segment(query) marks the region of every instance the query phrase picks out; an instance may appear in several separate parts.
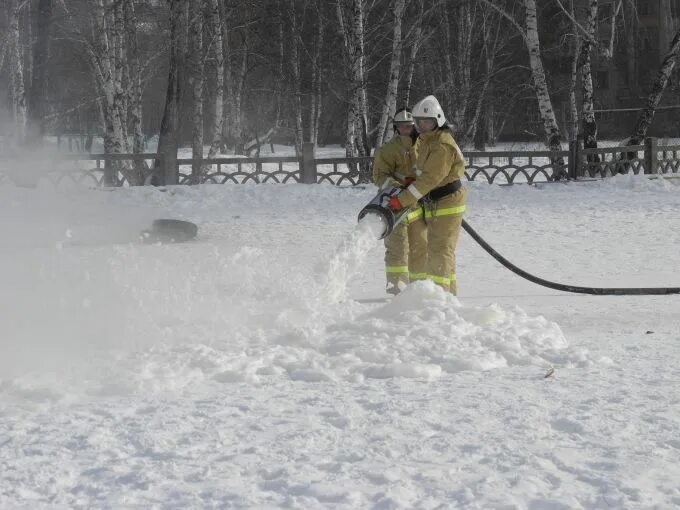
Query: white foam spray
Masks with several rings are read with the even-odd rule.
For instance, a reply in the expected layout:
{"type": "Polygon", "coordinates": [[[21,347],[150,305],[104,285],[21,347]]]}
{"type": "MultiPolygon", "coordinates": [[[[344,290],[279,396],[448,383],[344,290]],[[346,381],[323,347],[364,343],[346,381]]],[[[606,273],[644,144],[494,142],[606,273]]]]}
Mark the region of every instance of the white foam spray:
{"type": "Polygon", "coordinates": [[[347,289],[349,281],[363,268],[367,255],[379,244],[379,236],[383,228],[380,218],[370,213],[362,219],[351,233],[344,239],[329,263],[327,277],[323,286],[329,299],[334,302],[343,301],[349,298],[347,289]]]}

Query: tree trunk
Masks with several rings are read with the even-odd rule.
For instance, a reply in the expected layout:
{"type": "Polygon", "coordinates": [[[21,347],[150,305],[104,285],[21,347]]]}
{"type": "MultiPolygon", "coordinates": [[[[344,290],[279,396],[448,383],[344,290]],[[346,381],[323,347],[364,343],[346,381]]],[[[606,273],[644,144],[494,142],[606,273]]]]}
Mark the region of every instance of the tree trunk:
{"type": "Polygon", "coordinates": [[[647,98],[646,105],[640,112],[629,143],[632,145],[638,145],[642,142],[653,120],[656,108],[659,104],[680,52],[680,29],[673,38],[669,49],[660,67],[656,79],[653,84],[651,92],[647,98]]]}
{"type": "Polygon", "coordinates": [[[33,52],[33,72],[28,112],[29,116],[28,135],[28,144],[35,146],[41,145],[45,132],[45,118],[47,114],[45,103],[48,94],[47,79],[47,71],[49,52],[50,30],[52,15],[52,0],[38,0],[37,9],[37,32],[33,52]]]}
{"type": "MultiPolygon", "coordinates": [[[[485,113],[485,121],[486,139],[489,145],[493,147],[496,146],[497,136],[495,128],[495,106],[494,101],[490,101],[486,104],[485,113]]],[[[493,89],[490,94],[490,97],[494,97],[493,89]]]]}
{"type": "MultiPolygon", "coordinates": [[[[361,157],[370,155],[371,149],[368,138],[367,103],[365,72],[364,33],[364,0],[352,0],[349,2],[350,8],[350,21],[347,25],[345,32],[346,36],[346,45],[350,74],[350,103],[347,139],[350,139],[350,131],[352,131],[352,153],[357,153],[361,157]]],[[[361,167],[360,182],[369,182],[368,167],[361,167]]],[[[338,3],[338,10],[341,26],[345,26],[342,9],[338,3]]]]}
{"type": "MultiPolygon", "coordinates": [[[[347,157],[362,156],[370,154],[370,147],[368,143],[367,122],[366,116],[367,112],[364,69],[364,47],[363,16],[364,0],[351,0],[347,2],[341,0],[337,0],[335,5],[340,31],[343,36],[344,48],[344,66],[348,71],[348,90],[346,98],[348,103],[348,111],[345,135],[345,150],[347,157]],[[348,9],[348,14],[344,11],[348,9]]],[[[370,182],[369,165],[360,165],[358,170],[354,165],[350,165],[350,174],[358,174],[358,182],[370,182]]]]}
{"type": "Polygon", "coordinates": [[[581,55],[580,38],[575,35],[579,33],[576,21],[574,5],[574,0],[570,0],[570,9],[572,17],[574,21],[573,28],[574,33],[572,47],[572,55],[569,94],[569,99],[570,121],[568,125],[568,132],[569,140],[573,141],[577,139],[579,132],[579,118],[576,94],[580,56],[581,55]]]}
{"type": "MultiPolygon", "coordinates": [[[[89,51],[90,62],[95,74],[97,83],[101,94],[101,110],[104,127],[104,151],[108,154],[121,154],[125,145],[123,126],[121,124],[121,112],[122,78],[120,74],[122,67],[118,36],[121,30],[117,25],[116,11],[102,0],[93,0],[91,15],[91,21],[93,40],[92,47],[89,51]]],[[[117,185],[117,174],[122,166],[117,162],[107,164],[106,180],[105,185],[117,185]]],[[[130,181],[130,185],[139,184],[130,181]]]]}
{"type": "Polygon", "coordinates": [[[230,138],[233,140],[234,154],[245,154],[245,138],[242,115],[242,105],[243,93],[248,67],[248,34],[245,30],[242,36],[241,60],[236,77],[232,76],[233,82],[231,89],[231,109],[230,138]]]}
{"type": "MultiPolygon", "coordinates": [[[[335,6],[340,32],[343,36],[344,50],[343,54],[344,64],[343,68],[346,69],[349,67],[349,41],[350,37],[346,26],[342,0],[336,0],[335,6]]],[[[345,153],[346,157],[355,157],[354,136],[354,120],[350,112],[351,99],[349,96],[347,100],[348,106],[348,114],[346,118],[345,141],[345,153]]]]}
{"type": "Polygon", "coordinates": [[[160,181],[169,184],[178,184],[174,180],[176,169],[177,154],[179,143],[179,114],[181,106],[182,92],[182,85],[184,72],[186,49],[186,39],[182,36],[186,29],[188,0],[169,0],[170,14],[170,50],[168,78],[164,110],[159,133],[158,152],[163,155],[166,167],[163,171],[165,177],[160,181]]]}
{"type": "Polygon", "coordinates": [[[224,76],[223,81],[224,91],[223,100],[222,141],[222,147],[223,151],[234,150],[236,145],[233,136],[233,122],[235,109],[234,100],[234,84],[232,67],[231,48],[230,36],[231,32],[229,25],[230,17],[225,6],[224,2],[219,2],[221,23],[224,65],[224,76]]]}
{"type": "Polygon", "coordinates": [[[496,56],[502,43],[500,38],[502,18],[497,15],[496,23],[492,23],[492,19],[489,13],[484,13],[482,20],[481,31],[483,35],[482,46],[484,55],[483,64],[484,73],[481,79],[483,84],[475,86],[477,95],[474,112],[464,135],[464,143],[468,143],[472,140],[475,140],[476,147],[483,146],[486,136],[486,127],[479,128],[480,118],[483,118],[484,104],[487,98],[487,92],[492,79],[496,56]],[[476,135],[479,130],[479,136],[476,135]]]}
{"type": "Polygon", "coordinates": [[[190,79],[190,85],[192,92],[192,157],[193,161],[192,168],[192,184],[201,184],[201,170],[203,155],[203,97],[204,71],[203,48],[203,1],[191,1],[189,31],[190,49],[190,66],[191,70],[190,79]]]}
{"type": "Polygon", "coordinates": [[[538,103],[540,114],[543,122],[546,139],[546,144],[549,149],[557,151],[561,150],[561,133],[557,123],[549,92],[544,69],[541,57],[541,53],[538,30],[538,24],[535,0],[525,0],[526,14],[526,40],[528,48],[530,64],[534,88],[538,103]]]}
{"type": "Polygon", "coordinates": [[[323,69],[321,57],[323,45],[324,27],[323,19],[319,4],[316,4],[318,17],[316,24],[317,28],[313,53],[312,66],[312,87],[309,124],[310,128],[310,142],[317,146],[319,134],[319,126],[322,108],[322,93],[321,89],[322,79],[322,69],[323,69]]]}
{"type": "Polygon", "coordinates": [[[597,125],[594,112],[594,98],[591,65],[591,54],[592,42],[595,38],[598,13],[598,0],[590,0],[590,4],[586,27],[587,36],[583,41],[581,47],[582,78],[583,92],[582,119],[584,142],[584,148],[597,148],[597,125]]]}
{"type": "Polygon", "coordinates": [[[378,127],[378,135],[376,139],[376,148],[384,144],[387,140],[391,132],[391,124],[390,119],[394,114],[396,110],[396,104],[401,63],[402,43],[402,21],[405,8],[405,0],[395,0],[393,8],[393,33],[392,50],[390,66],[390,74],[384,103],[378,127]]]}
{"type": "Polygon", "coordinates": [[[471,10],[471,4],[469,0],[462,0],[458,5],[456,13],[456,43],[458,50],[456,53],[454,84],[456,82],[454,103],[449,106],[453,111],[453,116],[454,132],[459,136],[464,131],[468,113],[469,100],[471,95],[471,57],[472,47],[471,38],[473,30],[473,16],[471,10]]]}
{"type": "Polygon", "coordinates": [[[15,146],[22,147],[26,142],[27,117],[26,98],[24,75],[24,66],[19,19],[21,6],[18,0],[9,0],[8,9],[9,13],[8,34],[9,35],[8,42],[10,57],[9,62],[10,66],[12,97],[12,102],[14,117],[14,126],[15,146]]]}
{"type": "MultiPolygon", "coordinates": [[[[129,115],[133,136],[133,145],[132,149],[134,154],[144,153],[145,143],[142,127],[142,82],[137,30],[137,19],[134,7],[134,0],[125,0],[123,7],[124,24],[127,43],[127,54],[126,65],[128,69],[127,98],[129,115]]],[[[134,166],[136,174],[135,179],[142,183],[145,181],[145,165],[144,161],[139,160],[134,162],[134,166]]]]}
{"type": "Polygon", "coordinates": [[[624,6],[624,14],[626,25],[624,30],[625,38],[626,64],[626,73],[627,83],[632,92],[636,92],[638,87],[638,64],[636,55],[637,53],[636,49],[639,33],[639,24],[637,20],[637,9],[633,2],[626,0],[624,6]]]}
{"type": "MultiPolygon", "coordinates": [[[[525,0],[526,16],[526,42],[528,49],[534,87],[540,114],[543,121],[546,146],[553,151],[561,151],[561,135],[552,104],[541,57],[538,29],[538,24],[535,0],[525,0]]],[[[567,176],[563,157],[553,158],[553,178],[558,180],[567,176]]]]}
{"type": "Polygon", "coordinates": [[[216,66],[216,72],[215,93],[213,123],[211,131],[212,137],[208,158],[214,158],[218,153],[221,148],[224,100],[224,59],[222,35],[222,31],[220,17],[220,9],[218,0],[210,0],[209,23],[213,37],[213,42],[216,66]]]}
{"type": "Polygon", "coordinates": [[[293,99],[293,111],[294,123],[295,145],[296,155],[299,157],[302,153],[302,144],[304,140],[302,113],[302,100],[300,64],[299,55],[299,28],[297,24],[297,17],[295,9],[296,0],[289,0],[287,7],[288,25],[290,29],[289,38],[291,41],[289,65],[291,76],[293,99]]]}
{"type": "Polygon", "coordinates": [[[275,87],[276,101],[276,108],[275,125],[278,129],[281,124],[283,115],[284,105],[285,79],[286,74],[285,71],[286,60],[285,41],[285,35],[284,24],[285,22],[283,4],[283,0],[277,0],[277,14],[278,56],[278,66],[277,68],[278,74],[275,87]]]}
{"type": "Polygon", "coordinates": [[[414,36],[409,57],[404,90],[404,104],[410,104],[411,87],[412,85],[415,68],[415,64],[419,49],[422,44],[422,27],[424,15],[424,0],[415,0],[417,8],[417,13],[415,20],[414,36]]]}

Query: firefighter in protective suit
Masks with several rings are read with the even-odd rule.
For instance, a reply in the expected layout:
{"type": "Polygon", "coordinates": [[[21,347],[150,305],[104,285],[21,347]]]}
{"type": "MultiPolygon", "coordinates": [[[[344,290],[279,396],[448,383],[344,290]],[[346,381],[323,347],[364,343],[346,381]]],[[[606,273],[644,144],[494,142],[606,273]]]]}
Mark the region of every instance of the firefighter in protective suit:
{"type": "Polygon", "coordinates": [[[455,250],[466,205],[466,188],[462,187],[461,180],[464,176],[465,167],[462,153],[455,141],[447,124],[443,110],[434,96],[427,96],[415,105],[412,112],[419,135],[418,152],[416,161],[415,180],[397,196],[391,197],[389,205],[394,211],[420,204],[424,214],[423,221],[413,223],[418,228],[425,229],[427,238],[427,260],[425,269],[426,277],[450,292],[457,294],[457,282],[455,264],[455,250]]]}
{"type": "MultiPolygon", "coordinates": [[[[408,217],[395,227],[391,234],[384,239],[385,251],[386,288],[388,293],[396,294],[412,280],[424,277],[427,252],[427,231],[412,226],[423,213],[420,209],[409,213],[408,217]]],[[[393,118],[393,126],[395,134],[392,139],[376,151],[373,164],[373,182],[379,187],[387,187],[407,186],[415,180],[414,168],[417,148],[417,136],[411,111],[406,107],[396,112],[393,118]]]]}

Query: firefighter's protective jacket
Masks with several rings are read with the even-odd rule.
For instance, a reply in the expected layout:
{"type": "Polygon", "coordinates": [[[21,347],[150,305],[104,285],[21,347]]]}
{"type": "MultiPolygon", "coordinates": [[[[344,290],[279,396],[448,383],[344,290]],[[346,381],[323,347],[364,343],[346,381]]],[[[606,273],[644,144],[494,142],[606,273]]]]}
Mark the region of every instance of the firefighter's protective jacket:
{"type": "Polygon", "coordinates": [[[434,130],[436,131],[420,133],[419,138],[415,174],[416,181],[409,185],[407,189],[399,193],[399,199],[403,207],[410,207],[434,189],[463,178],[465,170],[464,157],[449,130],[434,130]]]}
{"type": "Polygon", "coordinates": [[[400,186],[404,184],[404,177],[410,177],[415,178],[414,166],[416,158],[416,149],[410,136],[402,136],[396,135],[384,145],[376,150],[373,165],[373,181],[378,187],[382,187],[387,179],[392,179],[390,186],[400,186]]]}

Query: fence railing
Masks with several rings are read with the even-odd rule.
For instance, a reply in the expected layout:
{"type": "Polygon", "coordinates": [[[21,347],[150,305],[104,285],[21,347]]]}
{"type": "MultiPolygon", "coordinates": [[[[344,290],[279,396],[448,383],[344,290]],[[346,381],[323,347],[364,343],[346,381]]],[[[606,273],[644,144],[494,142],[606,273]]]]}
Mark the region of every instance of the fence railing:
{"type": "MultiPolygon", "coordinates": [[[[370,181],[372,157],[336,158],[315,158],[313,144],[304,144],[302,157],[243,158],[239,157],[203,159],[179,158],[173,160],[161,154],[86,154],[64,155],[47,160],[18,159],[7,156],[0,159],[0,184],[4,181],[20,185],[35,185],[39,179],[46,179],[57,187],[66,183],[89,184],[96,186],[117,186],[147,184],[180,184],[315,183],[325,183],[335,185],[355,185],[370,181]]],[[[465,151],[466,179],[470,181],[483,180],[489,183],[504,184],[546,182],[600,178],[622,173],[645,174],[680,174],[680,145],[658,145],[657,139],[648,137],[643,145],[585,149],[577,142],[572,142],[567,151],[465,151]]]]}

